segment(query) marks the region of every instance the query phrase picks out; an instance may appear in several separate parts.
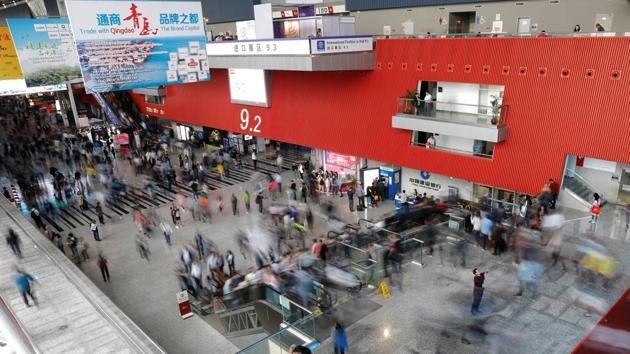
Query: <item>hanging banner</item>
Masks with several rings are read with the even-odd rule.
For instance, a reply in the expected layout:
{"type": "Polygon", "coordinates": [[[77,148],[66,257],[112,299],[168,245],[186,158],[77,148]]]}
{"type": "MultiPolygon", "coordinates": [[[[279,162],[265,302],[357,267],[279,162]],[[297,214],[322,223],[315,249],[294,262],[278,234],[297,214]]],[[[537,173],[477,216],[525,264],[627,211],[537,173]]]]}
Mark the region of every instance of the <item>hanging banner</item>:
{"type": "Polygon", "coordinates": [[[67,90],[67,86],[64,84],[41,86],[31,87],[27,87],[25,81],[22,79],[17,79],[15,80],[4,80],[0,81],[0,96],[17,95],[28,94],[32,94],[44,92],[59,91],[67,90]]]}
{"type": "Polygon", "coordinates": [[[72,38],[68,19],[7,19],[22,71],[27,87],[31,87],[60,84],[81,77],[80,69],[72,38]]]}
{"type": "Polygon", "coordinates": [[[22,75],[15,48],[8,27],[0,27],[0,80],[17,80],[22,79],[22,75]]]}
{"type": "Polygon", "coordinates": [[[85,84],[86,92],[103,92],[210,80],[210,73],[207,59],[205,30],[200,2],[174,1],[112,1],[68,0],[66,5],[71,22],[85,84]]]}

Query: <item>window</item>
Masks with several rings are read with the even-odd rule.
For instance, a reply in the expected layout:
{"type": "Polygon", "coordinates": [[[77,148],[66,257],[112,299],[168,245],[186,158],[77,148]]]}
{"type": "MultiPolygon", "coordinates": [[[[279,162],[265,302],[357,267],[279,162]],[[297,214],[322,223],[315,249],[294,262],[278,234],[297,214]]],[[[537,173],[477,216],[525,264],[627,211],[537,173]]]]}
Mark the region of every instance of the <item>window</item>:
{"type": "Polygon", "coordinates": [[[153,104],[164,105],[165,97],[163,96],[157,96],[149,95],[145,95],[145,102],[148,103],[153,104]]]}
{"type": "Polygon", "coordinates": [[[411,145],[417,147],[426,147],[428,141],[430,137],[433,137],[432,141],[434,149],[455,153],[464,154],[484,158],[491,159],[493,156],[493,151],[495,143],[481,140],[472,140],[460,139],[442,135],[419,131],[413,131],[411,145]]]}

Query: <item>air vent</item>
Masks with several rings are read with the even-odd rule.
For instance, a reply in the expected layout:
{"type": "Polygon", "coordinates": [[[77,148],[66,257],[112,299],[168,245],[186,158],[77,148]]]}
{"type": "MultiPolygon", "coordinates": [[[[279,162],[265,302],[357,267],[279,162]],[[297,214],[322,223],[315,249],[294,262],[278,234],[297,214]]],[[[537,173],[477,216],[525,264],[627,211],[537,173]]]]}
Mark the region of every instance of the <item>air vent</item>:
{"type": "Polygon", "coordinates": [[[484,65],[483,68],[483,74],[489,74],[490,70],[490,66],[488,65],[484,65]]]}
{"type": "Polygon", "coordinates": [[[589,79],[593,79],[595,74],[595,71],[592,69],[587,69],[585,73],[585,77],[589,79]]]}
{"type": "Polygon", "coordinates": [[[448,64],[447,68],[447,72],[453,72],[454,70],[454,64],[448,64]]]}
{"type": "Polygon", "coordinates": [[[516,1],[515,6],[523,6],[526,4],[523,2],[517,2],[516,1]]]}
{"type": "Polygon", "coordinates": [[[481,5],[476,5],[473,7],[477,8],[481,8],[483,6],[481,5]]]}
{"type": "Polygon", "coordinates": [[[438,65],[437,63],[433,63],[432,65],[431,63],[431,70],[432,72],[436,72],[437,70],[438,65]]]}
{"type": "Polygon", "coordinates": [[[387,66],[388,70],[392,70],[393,68],[393,62],[388,62],[387,66]]]}
{"type": "Polygon", "coordinates": [[[544,77],[546,76],[547,72],[547,68],[545,67],[540,67],[538,71],[539,76],[544,77]]]}
{"type": "Polygon", "coordinates": [[[550,0],[549,3],[549,4],[553,5],[558,4],[561,2],[558,0],[550,0]]]}
{"type": "Polygon", "coordinates": [[[404,71],[408,70],[407,69],[407,64],[405,61],[403,64],[402,62],[401,69],[404,71]]]}
{"type": "Polygon", "coordinates": [[[508,66],[503,66],[502,70],[502,74],[505,75],[509,75],[510,69],[510,67],[508,66]]]}
{"type": "Polygon", "coordinates": [[[464,70],[465,73],[471,73],[472,69],[472,66],[470,64],[466,64],[468,65],[465,65],[464,70]]]}
{"type": "Polygon", "coordinates": [[[418,71],[422,71],[422,63],[417,63],[416,66],[416,70],[418,71]]]}
{"type": "Polygon", "coordinates": [[[570,75],[570,70],[568,69],[562,69],[561,72],[561,77],[566,78],[568,78],[570,75]]]}
{"type": "Polygon", "coordinates": [[[527,67],[520,67],[519,70],[519,75],[523,76],[526,75],[527,71],[527,67]]]}
{"type": "Polygon", "coordinates": [[[619,80],[621,76],[621,71],[617,70],[613,70],[615,71],[612,71],[611,75],[611,79],[615,80],[619,80]]]}

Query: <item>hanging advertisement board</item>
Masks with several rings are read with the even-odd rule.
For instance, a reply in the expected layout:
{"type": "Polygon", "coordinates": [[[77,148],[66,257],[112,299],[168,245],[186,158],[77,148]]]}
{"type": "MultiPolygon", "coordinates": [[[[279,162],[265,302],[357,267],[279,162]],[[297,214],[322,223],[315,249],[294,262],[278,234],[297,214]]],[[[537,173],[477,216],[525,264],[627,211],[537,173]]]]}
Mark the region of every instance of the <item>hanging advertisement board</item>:
{"type": "Polygon", "coordinates": [[[32,87],[59,84],[82,77],[69,25],[68,19],[61,18],[59,19],[7,19],[21,68],[27,87],[32,87]]]}
{"type": "Polygon", "coordinates": [[[22,75],[19,64],[16,51],[8,27],[0,27],[0,80],[17,80],[22,79],[22,75]]]}
{"type": "Polygon", "coordinates": [[[79,0],[66,2],[71,23],[87,92],[105,92],[155,86],[203,81],[210,80],[210,72],[206,54],[206,38],[200,2],[176,1],[99,1],[79,0]]]}
{"type": "Polygon", "coordinates": [[[67,86],[64,84],[41,86],[31,87],[27,87],[25,81],[22,79],[18,79],[16,80],[4,80],[0,81],[0,96],[18,95],[27,94],[33,94],[43,92],[60,91],[67,90],[67,86]]]}

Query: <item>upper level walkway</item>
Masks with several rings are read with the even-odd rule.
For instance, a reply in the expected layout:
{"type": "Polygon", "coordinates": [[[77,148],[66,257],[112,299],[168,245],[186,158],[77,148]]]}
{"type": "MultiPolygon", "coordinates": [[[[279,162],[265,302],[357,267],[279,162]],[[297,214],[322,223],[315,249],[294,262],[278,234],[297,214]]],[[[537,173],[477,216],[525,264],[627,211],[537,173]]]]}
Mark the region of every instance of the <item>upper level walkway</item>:
{"type": "Polygon", "coordinates": [[[7,306],[3,311],[1,327],[2,335],[13,350],[18,353],[162,353],[166,352],[150,338],[133,322],[66,257],[31,224],[4,198],[0,198],[0,221],[5,228],[2,232],[6,232],[7,228],[12,228],[20,237],[23,258],[18,259],[12,253],[9,247],[0,247],[0,294],[7,306]],[[33,293],[38,300],[38,307],[26,307],[12,279],[15,266],[34,276],[37,281],[33,293]]]}

